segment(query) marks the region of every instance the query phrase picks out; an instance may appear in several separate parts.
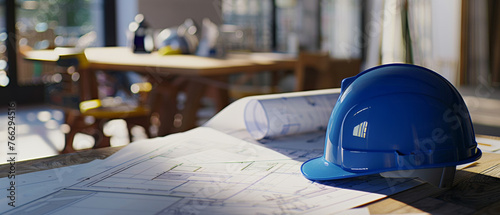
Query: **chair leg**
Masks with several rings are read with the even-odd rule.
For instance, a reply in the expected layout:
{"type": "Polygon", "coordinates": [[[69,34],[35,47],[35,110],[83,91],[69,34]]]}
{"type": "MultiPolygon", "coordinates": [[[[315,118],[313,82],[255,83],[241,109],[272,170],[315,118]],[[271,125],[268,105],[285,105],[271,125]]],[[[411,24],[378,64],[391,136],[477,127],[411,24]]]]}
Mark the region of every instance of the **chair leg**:
{"type": "Polygon", "coordinates": [[[151,123],[150,120],[150,116],[144,116],[142,117],[138,117],[125,119],[127,126],[127,127],[129,134],[129,141],[132,142],[133,140],[132,128],[137,125],[143,127],[148,138],[151,138],[152,136],[150,130],[151,123]]]}
{"type": "Polygon", "coordinates": [[[148,118],[146,123],[140,126],[143,126],[145,130],[145,132],[148,138],[151,138],[152,136],[150,129],[151,124],[150,121],[150,117],[146,117],[148,118]]]}
{"type": "Polygon", "coordinates": [[[66,110],[65,113],[65,124],[67,124],[70,128],[69,132],[65,134],[65,143],[64,148],[58,153],[62,154],[67,153],[72,153],[76,151],[73,146],[74,138],[76,134],[80,129],[81,125],[80,125],[82,120],[83,120],[81,116],[78,111],[72,110],[66,110]]]}
{"type": "Polygon", "coordinates": [[[127,120],[126,119],[127,128],[129,139],[129,143],[133,141],[133,138],[132,129],[134,125],[134,124],[131,123],[127,120]]]}
{"type": "Polygon", "coordinates": [[[94,137],[95,143],[93,148],[99,148],[110,147],[110,137],[106,136],[104,133],[104,125],[107,121],[108,120],[98,119],[97,119],[95,123],[94,132],[93,130],[92,136],[94,137]]]}
{"type": "Polygon", "coordinates": [[[169,83],[165,81],[160,86],[159,84],[157,91],[159,92],[154,96],[154,101],[153,112],[156,112],[159,116],[160,123],[157,134],[159,136],[164,136],[173,132],[174,128],[174,120],[175,116],[178,112],[177,105],[177,97],[179,90],[184,86],[184,81],[177,84],[181,86],[169,83]]]}
{"type": "Polygon", "coordinates": [[[73,147],[73,144],[74,138],[77,132],[76,130],[72,130],[66,134],[65,135],[65,144],[63,149],[60,153],[60,154],[71,153],[72,153],[76,151],[73,147]]]}
{"type": "Polygon", "coordinates": [[[102,134],[97,134],[94,138],[96,142],[96,143],[93,148],[101,148],[110,147],[110,137],[106,136],[102,134]]]}

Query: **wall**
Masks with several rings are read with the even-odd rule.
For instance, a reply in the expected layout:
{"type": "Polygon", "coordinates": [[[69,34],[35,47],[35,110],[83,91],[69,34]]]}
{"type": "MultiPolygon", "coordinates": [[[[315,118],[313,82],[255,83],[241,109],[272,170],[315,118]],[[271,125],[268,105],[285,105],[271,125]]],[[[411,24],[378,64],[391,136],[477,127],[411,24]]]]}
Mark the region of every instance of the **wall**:
{"type": "Polygon", "coordinates": [[[117,2],[117,46],[127,46],[127,33],[129,23],[133,21],[136,14],[140,13],[144,14],[146,21],[152,28],[159,29],[176,26],[184,22],[185,19],[190,18],[194,19],[197,24],[201,26],[202,19],[206,17],[217,24],[222,24],[221,0],[121,0],[117,2]]]}
{"type": "Polygon", "coordinates": [[[208,18],[213,22],[220,25],[222,21],[221,0],[138,0],[138,12],[144,14],[146,22],[148,22],[152,28],[159,29],[176,26],[183,23],[185,19],[192,18],[200,26],[203,18],[208,18]]]}

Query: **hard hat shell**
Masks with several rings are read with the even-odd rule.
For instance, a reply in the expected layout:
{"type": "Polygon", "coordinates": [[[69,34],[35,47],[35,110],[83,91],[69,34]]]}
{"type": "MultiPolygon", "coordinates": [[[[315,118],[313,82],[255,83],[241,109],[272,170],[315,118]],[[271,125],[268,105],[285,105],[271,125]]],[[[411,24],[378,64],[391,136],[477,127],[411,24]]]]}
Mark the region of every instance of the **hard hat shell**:
{"type": "Polygon", "coordinates": [[[304,176],[312,180],[325,180],[338,179],[398,170],[405,170],[454,166],[476,160],[481,157],[481,152],[478,148],[468,110],[461,96],[451,83],[438,74],[430,70],[419,66],[407,64],[386,64],[369,69],[354,77],[343,79],[341,87],[341,93],[331,115],[326,133],[324,155],[318,158],[312,159],[303,163],[301,169],[304,176]]]}
{"type": "Polygon", "coordinates": [[[180,36],[175,32],[173,31],[169,36],[162,41],[161,42],[161,47],[169,47],[164,51],[163,55],[168,54],[189,54],[189,45],[185,37],[181,36],[180,36]]]}

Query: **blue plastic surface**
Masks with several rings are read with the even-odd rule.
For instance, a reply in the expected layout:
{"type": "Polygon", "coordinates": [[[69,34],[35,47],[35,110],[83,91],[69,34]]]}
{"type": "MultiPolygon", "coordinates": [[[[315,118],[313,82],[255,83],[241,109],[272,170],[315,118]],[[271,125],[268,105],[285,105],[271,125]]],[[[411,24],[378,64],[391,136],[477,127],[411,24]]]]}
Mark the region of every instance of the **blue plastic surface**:
{"type": "Polygon", "coordinates": [[[331,114],[326,134],[324,156],[306,161],[301,168],[302,172],[305,177],[312,180],[326,180],[346,178],[389,171],[453,166],[474,161],[481,157],[481,151],[477,148],[472,123],[466,106],[461,96],[451,83],[438,74],[430,70],[419,66],[407,64],[386,64],[369,69],[356,76],[342,80],[341,94],[331,114]]]}
{"type": "Polygon", "coordinates": [[[190,54],[189,45],[185,37],[177,34],[176,29],[171,30],[172,33],[168,37],[163,39],[161,42],[161,47],[163,47],[170,46],[172,50],[179,51],[183,54],[190,54]]]}

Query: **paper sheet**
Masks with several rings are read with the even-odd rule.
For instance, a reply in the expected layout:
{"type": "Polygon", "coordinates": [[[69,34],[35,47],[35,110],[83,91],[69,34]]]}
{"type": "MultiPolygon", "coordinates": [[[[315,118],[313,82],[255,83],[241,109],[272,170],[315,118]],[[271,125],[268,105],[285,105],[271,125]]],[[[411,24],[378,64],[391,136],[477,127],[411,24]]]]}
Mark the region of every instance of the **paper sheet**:
{"type": "MultiPolygon", "coordinates": [[[[421,182],[410,179],[386,179],[376,175],[332,182],[316,183],[305,179],[300,172],[300,165],[304,160],[317,156],[318,150],[302,150],[276,147],[276,150],[253,144],[212,129],[202,127],[184,133],[132,144],[131,146],[143,148],[141,154],[136,153],[132,157],[129,150],[120,151],[99,164],[105,171],[87,177],[77,183],[55,191],[5,214],[38,214],[42,212],[49,214],[103,214],[111,211],[117,214],[168,214],[177,213],[210,214],[231,214],[282,213],[291,214],[295,213],[338,212],[369,202],[414,186],[421,182]],[[302,151],[299,156],[295,153],[302,151]]],[[[268,143],[272,145],[281,145],[278,143],[268,143]]]]}
{"type": "Polygon", "coordinates": [[[478,146],[483,152],[496,153],[500,153],[500,139],[496,139],[481,137],[476,137],[476,140],[478,144],[478,146]]]}
{"type": "MultiPolygon", "coordinates": [[[[15,183],[16,195],[15,205],[22,205],[41,197],[42,196],[59,190],[76,183],[82,179],[80,178],[86,175],[91,175],[95,174],[96,168],[103,160],[95,160],[89,163],[52,169],[19,175],[16,175],[15,183]]],[[[6,207],[8,203],[9,199],[5,198],[0,198],[0,213],[6,211],[10,207],[6,207]]],[[[7,177],[0,179],[0,190],[7,190],[10,181],[7,177]]]]}
{"type": "Polygon", "coordinates": [[[325,131],[333,108],[339,95],[338,93],[327,93],[323,94],[297,97],[285,97],[269,99],[253,99],[249,101],[245,107],[244,114],[244,118],[247,131],[256,139],[271,138],[282,136],[305,133],[315,131],[325,131]]]}
{"type": "Polygon", "coordinates": [[[235,131],[246,130],[244,115],[245,108],[249,101],[254,100],[263,100],[280,99],[284,97],[292,99],[292,98],[313,96],[326,95],[336,95],[340,94],[340,89],[327,89],[323,90],[307,91],[290,93],[280,94],[276,94],[257,96],[246,97],[238,100],[232,103],[223,110],[217,114],[204,125],[206,127],[210,127],[225,133],[231,133],[235,131]]]}
{"type": "MultiPolygon", "coordinates": [[[[323,152],[325,132],[320,131],[266,139],[257,142],[245,128],[243,108],[253,97],[235,102],[212,119],[204,126],[185,132],[158,138],[139,141],[131,144],[104,160],[84,165],[72,166],[70,175],[66,174],[63,182],[43,179],[55,177],[48,171],[26,174],[26,185],[20,185],[20,192],[27,192],[24,188],[46,187],[32,190],[19,206],[14,209],[2,207],[7,203],[2,203],[0,213],[15,214],[161,214],[320,214],[340,212],[416,186],[422,182],[412,179],[390,179],[375,175],[325,182],[312,182],[303,177],[300,171],[301,164],[308,159],[321,156],[323,152]]],[[[294,96],[313,95],[319,93],[338,93],[337,89],[321,91],[288,94],[294,96]]],[[[259,98],[279,98],[284,95],[272,95],[259,98]]]]}

